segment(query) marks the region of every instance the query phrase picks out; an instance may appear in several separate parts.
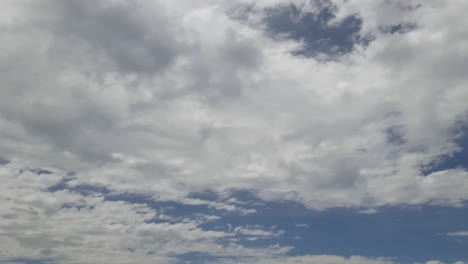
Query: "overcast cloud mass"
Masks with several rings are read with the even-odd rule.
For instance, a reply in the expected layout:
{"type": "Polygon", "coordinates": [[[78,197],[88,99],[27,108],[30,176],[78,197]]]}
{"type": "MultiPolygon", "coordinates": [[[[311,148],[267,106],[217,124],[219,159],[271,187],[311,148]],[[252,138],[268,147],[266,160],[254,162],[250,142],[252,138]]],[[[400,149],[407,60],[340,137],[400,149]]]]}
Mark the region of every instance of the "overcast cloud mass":
{"type": "MultiPolygon", "coordinates": [[[[284,263],[331,264],[468,263],[468,224],[448,225],[467,216],[468,186],[468,0],[146,0],[2,0],[0,6],[0,263],[158,263],[267,264],[284,263]],[[282,221],[289,203],[298,215],[324,215],[343,209],[346,216],[372,220],[361,236],[374,232],[385,209],[397,210],[447,210],[446,220],[428,228],[433,243],[405,251],[387,247],[389,236],[373,241],[383,247],[370,252],[348,245],[326,244],[332,233],[311,231],[315,225],[292,216],[282,221]],[[304,240],[305,236],[320,238],[315,246],[304,240]],[[331,245],[320,251],[318,245],[331,245]]],[[[330,220],[330,230],[344,230],[338,215],[330,220]]],[[[419,230],[416,223],[404,232],[409,237],[420,236],[410,230],[419,230]]],[[[405,240],[395,236],[390,244],[395,246],[405,240]]]]}

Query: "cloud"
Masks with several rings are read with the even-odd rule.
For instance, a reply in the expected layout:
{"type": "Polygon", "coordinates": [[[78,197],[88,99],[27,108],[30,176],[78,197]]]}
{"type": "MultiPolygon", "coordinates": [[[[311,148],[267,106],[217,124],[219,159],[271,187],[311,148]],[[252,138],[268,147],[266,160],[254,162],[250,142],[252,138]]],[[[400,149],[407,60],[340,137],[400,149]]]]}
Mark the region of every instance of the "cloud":
{"type": "MultiPolygon", "coordinates": [[[[234,189],[255,189],[263,199],[295,199],[312,208],[326,208],[338,206],[380,206],[390,204],[418,204],[429,203],[457,205],[466,198],[465,170],[449,170],[424,176],[419,169],[442,156],[457,151],[456,136],[450,133],[457,122],[464,122],[466,110],[464,102],[468,95],[465,88],[464,29],[449,26],[442,14],[461,25],[465,22],[456,5],[440,7],[435,0],[411,7],[398,2],[363,5],[362,9],[348,3],[334,2],[335,20],[345,19],[344,9],[348,7],[363,20],[362,32],[369,31],[375,37],[366,48],[357,48],[339,60],[324,63],[319,60],[294,56],[287,41],[270,39],[262,29],[231,18],[233,4],[217,3],[163,3],[106,1],[101,3],[82,1],[61,2],[47,1],[39,3],[26,1],[20,4],[6,2],[13,18],[2,24],[4,51],[1,56],[2,65],[9,65],[2,75],[1,107],[2,145],[6,159],[24,159],[32,166],[60,166],[76,173],[76,184],[99,184],[113,190],[161,194],[172,198],[203,190],[225,192],[234,189]],[[379,27],[407,21],[418,25],[410,32],[395,34],[382,32],[379,27]],[[401,15],[383,22],[370,13],[369,9],[398,11],[401,15]],[[456,189],[448,193],[442,192],[447,184],[456,189]]],[[[307,2],[301,13],[313,12],[313,2],[307,2]]],[[[275,8],[275,4],[257,3],[262,8],[275,8]]],[[[249,5],[239,1],[236,6],[249,5]]]]}
{"type": "Polygon", "coordinates": [[[177,256],[193,252],[201,252],[212,256],[226,257],[239,255],[247,257],[273,255],[288,251],[286,247],[275,246],[263,249],[252,249],[231,243],[225,245],[219,244],[220,240],[240,235],[253,237],[278,236],[276,232],[264,230],[257,227],[239,227],[230,232],[203,229],[200,225],[220,217],[212,216],[179,219],[173,222],[167,220],[162,213],[163,209],[156,210],[145,203],[131,203],[127,201],[109,200],[101,194],[84,195],[70,190],[64,190],[49,192],[47,188],[58,183],[64,176],[59,172],[40,174],[29,171],[20,172],[14,167],[19,164],[12,164],[2,167],[0,174],[3,180],[1,192],[1,217],[0,261],[27,259],[38,261],[51,261],[65,263],[88,263],[92,260],[101,262],[124,263],[137,259],[143,263],[172,263],[177,256]]]}
{"type": "MultiPolygon", "coordinates": [[[[455,135],[450,134],[451,128],[465,118],[466,80],[464,76],[463,28],[453,28],[439,15],[430,15],[435,8],[459,24],[464,24],[464,16],[456,13],[463,8],[437,6],[436,0],[412,9],[401,4],[369,4],[366,8],[403,10],[399,22],[410,20],[419,25],[413,31],[402,34],[387,34],[377,30],[378,26],[366,26],[376,37],[366,48],[353,51],[339,61],[323,63],[312,58],[301,58],[288,53],[288,42],[269,39],[260,28],[253,28],[229,17],[231,5],[217,4],[160,3],[107,1],[100,3],[81,1],[62,2],[48,1],[37,3],[27,1],[21,4],[7,3],[11,9],[17,10],[16,18],[2,25],[4,50],[0,59],[8,68],[2,75],[2,147],[7,158],[24,159],[39,166],[59,165],[76,172],[78,182],[85,184],[100,184],[112,189],[142,192],[165,192],[169,195],[183,196],[188,192],[211,189],[218,192],[234,189],[258,189],[263,199],[291,198],[302,201],[310,207],[360,206],[369,201],[375,206],[403,203],[416,204],[433,202],[454,205],[467,198],[463,186],[465,171],[449,170],[424,177],[419,168],[442,155],[456,151],[455,135]],[[457,196],[437,192],[446,184],[454,186],[457,196]],[[451,182],[437,180],[441,173],[450,175],[451,182]],[[437,29],[444,37],[433,34],[437,29]]],[[[365,10],[356,9],[363,22],[383,24],[365,10]]],[[[341,19],[346,3],[335,2],[336,19],[341,19]]]]}
{"type": "Polygon", "coordinates": [[[468,236],[468,231],[459,231],[455,232],[450,232],[446,234],[449,236],[468,236]]]}
{"type": "MultiPolygon", "coordinates": [[[[437,0],[425,1],[295,1],[117,1],[25,1],[2,1],[0,24],[0,83],[0,167],[6,182],[2,190],[5,220],[1,224],[8,234],[2,238],[4,260],[53,257],[64,261],[80,255],[75,263],[119,261],[124,264],[129,253],[152,252],[148,245],[156,245],[162,262],[175,260],[172,255],[198,251],[217,256],[240,254],[253,261],[262,261],[251,248],[232,244],[220,248],[216,240],[233,234],[201,229],[193,219],[185,223],[149,223],[159,212],[142,204],[107,200],[101,192],[81,193],[72,189],[89,186],[115,194],[133,194],[246,215],[255,213],[254,209],[233,203],[190,198],[190,194],[210,191],[227,199],[238,190],[247,190],[264,201],[293,200],[311,209],[324,210],[336,207],[356,207],[369,214],[381,206],[422,205],[463,206],[468,198],[468,172],[462,167],[424,173],[424,168],[460,150],[454,127],[467,121],[467,51],[468,21],[463,11],[468,8],[465,1],[455,1],[448,6],[437,0]],[[307,27],[294,33],[294,37],[276,38],[271,36],[271,23],[264,20],[267,10],[277,10],[281,5],[296,9],[293,18],[323,24],[316,30],[327,36],[329,43],[345,42],[334,60],[324,60],[314,56],[301,56],[296,51],[313,46],[326,53],[332,51],[308,35],[307,27]],[[343,35],[331,31],[342,28],[350,17],[359,22],[349,30],[349,36],[369,36],[368,43],[361,45],[336,39],[343,35]],[[332,6],[325,21],[316,19],[319,2],[332,6]],[[67,239],[66,230],[73,230],[79,235],[67,239]],[[38,168],[52,172],[38,175],[32,169],[38,168]]],[[[330,261],[349,263],[356,260],[332,256],[330,261]]],[[[262,257],[279,250],[273,247],[261,250],[262,257]]],[[[240,229],[253,235],[271,231],[240,229]]],[[[133,259],[144,263],[151,257],[139,255],[133,259]]],[[[298,257],[298,261],[315,261],[318,257],[298,257]]],[[[288,30],[276,32],[282,34],[297,28],[288,24],[288,30]]],[[[280,252],[288,252],[288,247],[280,247],[280,252]]]]}
{"type": "Polygon", "coordinates": [[[356,263],[371,264],[391,264],[395,262],[389,260],[381,259],[374,259],[357,256],[353,256],[349,258],[342,257],[329,255],[311,256],[307,256],[294,257],[290,257],[270,259],[248,259],[243,262],[234,262],[228,261],[222,262],[216,262],[226,264],[231,263],[253,263],[257,264],[270,263],[304,263],[313,264],[317,263],[324,264],[352,264],[356,263]]]}
{"type": "MultiPolygon", "coordinates": [[[[435,260],[431,260],[431,261],[426,262],[426,264],[444,264],[444,262],[439,261],[435,260]]],[[[455,261],[457,262],[453,262],[453,264],[463,264],[466,262],[460,261],[455,261]]]]}
{"type": "MultiPolygon", "coordinates": [[[[168,17],[166,17],[157,3],[137,1],[130,2],[108,1],[98,3],[91,1],[47,1],[34,8],[43,12],[37,15],[38,22],[42,24],[54,34],[56,46],[53,47],[56,54],[60,52],[60,48],[64,48],[63,52],[67,52],[71,48],[81,56],[88,56],[98,67],[94,69],[100,71],[107,69],[115,70],[124,74],[134,73],[139,74],[149,74],[156,73],[165,69],[174,61],[182,49],[182,43],[177,41],[177,28],[172,26],[168,17]],[[53,15],[48,18],[44,15],[53,15]]],[[[70,57],[75,63],[77,58],[70,57]]]]}
{"type": "MultiPolygon", "coordinates": [[[[28,262],[41,263],[88,263],[92,261],[119,263],[128,263],[136,259],[142,263],[178,263],[184,255],[197,254],[212,260],[217,263],[323,263],[350,264],[354,263],[391,264],[400,262],[389,259],[354,256],[348,258],[330,255],[318,255],[286,256],[293,248],[272,243],[265,247],[247,247],[242,240],[251,241],[266,240],[282,236],[286,231],[260,225],[235,226],[225,230],[217,228],[207,228],[206,224],[213,220],[223,223],[223,215],[205,215],[202,210],[197,210],[202,215],[191,215],[187,210],[182,218],[171,217],[170,207],[175,204],[152,203],[127,199],[109,199],[104,192],[84,193],[65,188],[51,192],[50,188],[59,184],[69,176],[64,171],[39,169],[22,170],[24,165],[15,161],[1,167],[0,174],[2,178],[0,212],[0,261],[8,263],[28,262]]],[[[211,206],[211,203],[195,199],[185,204],[211,206]]],[[[217,207],[220,213],[222,208],[217,207]]]]}

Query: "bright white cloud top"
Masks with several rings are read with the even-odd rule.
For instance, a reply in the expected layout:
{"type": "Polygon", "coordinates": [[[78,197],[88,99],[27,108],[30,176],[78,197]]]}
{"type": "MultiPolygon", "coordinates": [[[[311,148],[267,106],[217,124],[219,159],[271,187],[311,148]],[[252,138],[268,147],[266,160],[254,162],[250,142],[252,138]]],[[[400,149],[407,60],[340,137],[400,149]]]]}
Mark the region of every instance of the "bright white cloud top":
{"type": "MultiPolygon", "coordinates": [[[[344,1],[283,0],[279,1],[229,0],[132,1],[50,0],[7,0],[0,3],[0,178],[0,262],[13,263],[28,260],[68,263],[178,263],[177,256],[197,252],[216,257],[212,263],[397,263],[394,259],[318,255],[288,256],[290,246],[277,244],[259,249],[236,243],[237,236],[247,236],[252,240],[278,236],[284,231],[261,227],[242,226],[228,230],[208,230],[199,226],[223,215],[210,215],[173,219],[161,210],[142,203],[106,199],[102,192],[78,192],[75,188],[101,189],[112,195],[132,194],[188,205],[199,205],[248,216],[256,210],[229,197],[238,190],[247,190],[266,202],[284,200],[299,202],[309,209],[320,210],[345,207],[371,212],[383,206],[430,205],[462,207],[468,199],[468,171],[461,167],[441,170],[433,169],[448,155],[454,155],[464,147],[457,144],[468,116],[468,2],[463,0],[389,1],[364,0],[344,1]],[[301,17],[318,18],[323,10],[333,10],[322,29],[328,35],[323,46],[312,37],[295,37],[284,29],[275,28],[281,10],[290,8],[292,3],[297,13],[295,28],[302,27],[301,17]],[[210,191],[226,199],[218,201],[194,198],[192,194],[210,191]],[[351,17],[356,24],[353,31],[330,33],[325,30],[344,28],[351,17]]],[[[461,232],[446,232],[450,236],[467,236],[461,232]]]]}

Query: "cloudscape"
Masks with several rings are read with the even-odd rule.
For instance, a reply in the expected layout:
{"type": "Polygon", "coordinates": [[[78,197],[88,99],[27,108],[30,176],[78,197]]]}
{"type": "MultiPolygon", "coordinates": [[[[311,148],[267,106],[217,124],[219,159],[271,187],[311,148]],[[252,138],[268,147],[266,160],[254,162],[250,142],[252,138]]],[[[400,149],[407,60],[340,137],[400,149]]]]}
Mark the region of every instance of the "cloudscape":
{"type": "Polygon", "coordinates": [[[468,0],[34,0],[2,0],[0,10],[0,264],[131,264],[288,264],[462,264],[468,262],[468,0]]]}

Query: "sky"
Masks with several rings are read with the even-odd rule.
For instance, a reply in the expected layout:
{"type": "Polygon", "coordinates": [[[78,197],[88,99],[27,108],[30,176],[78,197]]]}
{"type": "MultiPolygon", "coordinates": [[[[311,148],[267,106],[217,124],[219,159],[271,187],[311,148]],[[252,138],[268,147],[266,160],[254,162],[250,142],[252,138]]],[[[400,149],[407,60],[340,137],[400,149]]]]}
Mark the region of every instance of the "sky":
{"type": "Polygon", "coordinates": [[[174,264],[461,264],[468,263],[468,74],[468,0],[176,0],[2,0],[0,9],[0,264],[125,264],[129,263],[174,264]]]}

